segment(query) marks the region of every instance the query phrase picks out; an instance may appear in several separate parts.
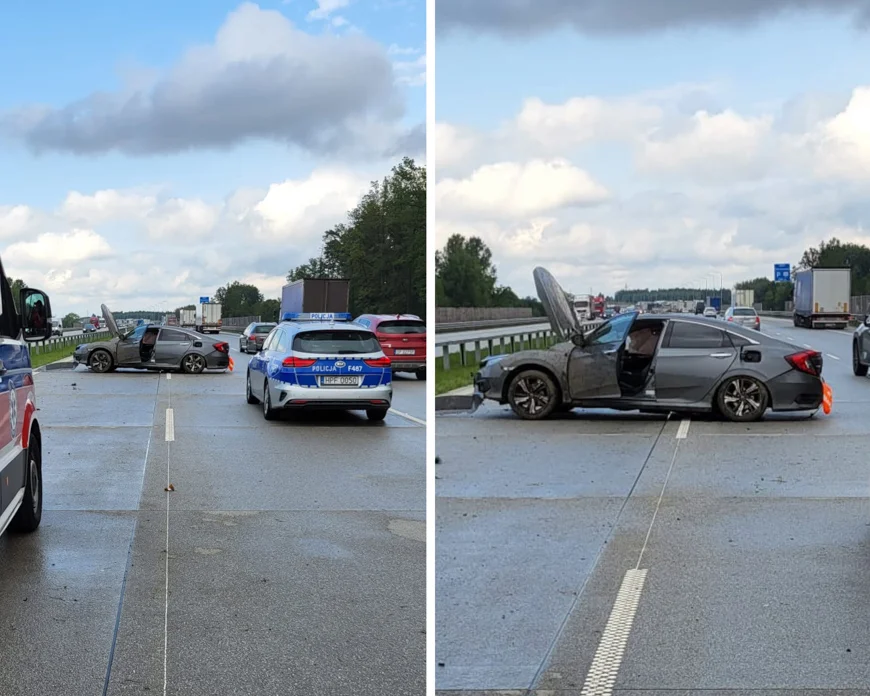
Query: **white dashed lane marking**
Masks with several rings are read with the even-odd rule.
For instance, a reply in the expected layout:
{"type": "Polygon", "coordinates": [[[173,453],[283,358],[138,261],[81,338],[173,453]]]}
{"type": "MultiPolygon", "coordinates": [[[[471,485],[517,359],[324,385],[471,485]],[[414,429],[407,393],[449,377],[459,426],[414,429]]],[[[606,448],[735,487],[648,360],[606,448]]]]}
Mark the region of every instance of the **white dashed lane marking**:
{"type": "Polygon", "coordinates": [[[389,412],[395,415],[399,416],[417,424],[421,425],[426,426],[426,421],[418,418],[409,414],[390,408],[389,412]]]}
{"type": "Polygon", "coordinates": [[[825,354],[825,355],[835,360],[840,360],[840,358],[832,354],[828,353],[825,354]]]}
{"type": "Polygon", "coordinates": [[[645,569],[633,569],[626,572],[613,609],[606,626],[581,692],[581,696],[610,696],[620,668],[628,639],[638,607],[647,572],[645,569]]]}
{"type": "Polygon", "coordinates": [[[170,442],[174,441],[174,412],[172,408],[167,408],[166,411],[165,436],[165,441],[170,442]]]}
{"type": "Polygon", "coordinates": [[[681,422],[678,428],[676,436],[677,439],[686,439],[689,430],[690,422],[691,422],[689,418],[684,418],[681,422]]]}

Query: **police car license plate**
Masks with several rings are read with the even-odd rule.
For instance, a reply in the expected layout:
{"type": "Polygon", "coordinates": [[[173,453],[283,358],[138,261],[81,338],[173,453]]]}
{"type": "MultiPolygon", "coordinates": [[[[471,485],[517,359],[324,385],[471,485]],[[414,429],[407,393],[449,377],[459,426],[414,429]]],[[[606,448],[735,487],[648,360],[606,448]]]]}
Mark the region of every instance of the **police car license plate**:
{"type": "Polygon", "coordinates": [[[398,349],[394,351],[396,355],[413,355],[417,352],[416,351],[412,349],[398,349]]]}
{"type": "Polygon", "coordinates": [[[352,387],[359,386],[360,377],[351,375],[340,375],[336,376],[332,375],[325,375],[320,378],[320,386],[329,386],[352,387]]]}

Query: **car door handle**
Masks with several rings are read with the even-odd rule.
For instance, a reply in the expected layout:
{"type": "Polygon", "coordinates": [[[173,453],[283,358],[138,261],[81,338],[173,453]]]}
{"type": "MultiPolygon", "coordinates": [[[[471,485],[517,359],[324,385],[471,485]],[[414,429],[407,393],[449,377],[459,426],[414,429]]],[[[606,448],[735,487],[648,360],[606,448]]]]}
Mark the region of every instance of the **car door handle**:
{"type": "Polygon", "coordinates": [[[718,358],[722,359],[723,358],[733,357],[733,354],[729,353],[725,352],[727,353],[714,353],[710,354],[710,357],[718,358]]]}

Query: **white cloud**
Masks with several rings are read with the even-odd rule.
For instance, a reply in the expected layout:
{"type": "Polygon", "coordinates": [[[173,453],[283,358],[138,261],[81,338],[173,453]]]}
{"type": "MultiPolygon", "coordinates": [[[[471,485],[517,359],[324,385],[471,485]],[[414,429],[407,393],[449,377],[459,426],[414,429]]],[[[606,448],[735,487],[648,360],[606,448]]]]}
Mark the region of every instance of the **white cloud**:
{"type": "Polygon", "coordinates": [[[480,237],[491,247],[501,282],[511,284],[521,295],[534,293],[531,271],[535,264],[546,264],[570,290],[585,292],[590,288],[612,292],[622,287],[714,286],[722,273],[725,286],[754,277],[771,276],[773,263],[798,261],[806,248],[834,235],[843,240],[865,243],[870,235],[870,200],[865,189],[870,178],[870,87],[857,87],[849,97],[798,95],[786,102],[739,109],[720,105],[721,97],[707,87],[680,86],[610,99],[581,95],[553,105],[536,98],[526,99],[518,113],[484,133],[453,123],[436,124],[438,247],[452,234],[480,237]]]}
{"type": "Polygon", "coordinates": [[[596,182],[584,171],[561,159],[547,160],[534,160],[524,164],[508,162],[489,165],[479,168],[466,180],[446,179],[438,182],[436,189],[436,205],[448,216],[465,215],[491,216],[496,218],[538,215],[565,207],[574,206],[594,205],[607,199],[608,194],[605,188],[596,182]]]}
{"type": "Polygon", "coordinates": [[[319,253],[323,231],[347,220],[347,212],[355,207],[374,179],[383,173],[383,164],[369,172],[328,168],[314,170],[309,176],[278,182],[263,190],[243,188],[229,194],[223,201],[213,202],[194,198],[168,197],[164,194],[107,189],[91,193],[71,191],[54,211],[46,212],[23,205],[0,206],[0,238],[7,244],[1,252],[7,274],[50,292],[54,311],[58,314],[92,312],[104,302],[117,309],[172,309],[233,280],[253,283],[268,297],[278,297],[287,271],[319,253]]]}
{"type": "Polygon", "coordinates": [[[327,19],[335,12],[346,7],[350,4],[349,0],[316,0],[317,4],[317,8],[309,12],[307,17],[310,21],[323,20],[327,19]]]}

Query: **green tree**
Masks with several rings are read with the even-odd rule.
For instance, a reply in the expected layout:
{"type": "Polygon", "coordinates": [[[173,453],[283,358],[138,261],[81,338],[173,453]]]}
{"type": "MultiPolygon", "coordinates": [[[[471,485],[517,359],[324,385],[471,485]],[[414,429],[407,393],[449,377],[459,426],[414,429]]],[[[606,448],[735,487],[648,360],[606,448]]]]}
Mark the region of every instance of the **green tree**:
{"type": "Polygon", "coordinates": [[[408,157],[391,169],[391,174],[379,182],[374,182],[356,207],[348,213],[348,221],[324,233],[321,256],[290,270],[287,277],[290,281],[308,277],[347,278],[350,282],[350,311],[355,314],[366,313],[412,313],[420,315],[425,314],[426,258],[426,170],[408,157]]]}
{"type": "Polygon", "coordinates": [[[19,303],[19,299],[20,291],[28,287],[26,283],[20,279],[7,278],[12,290],[13,300],[16,312],[20,312],[19,303]]]}
{"type": "Polygon", "coordinates": [[[264,299],[262,294],[256,286],[233,281],[225,286],[218,288],[214,295],[214,301],[222,305],[222,314],[226,317],[234,317],[249,316],[257,314],[264,299]]]}
{"type": "Polygon", "coordinates": [[[62,326],[65,328],[71,328],[77,326],[81,320],[80,316],[74,313],[70,313],[63,317],[62,322],[62,326]]]}
{"type": "Polygon", "coordinates": [[[259,310],[256,314],[260,316],[262,321],[267,322],[277,322],[280,309],[280,300],[276,299],[266,299],[261,304],[259,310]]]}
{"type": "Polygon", "coordinates": [[[450,237],[442,250],[436,252],[435,263],[436,277],[441,280],[444,306],[461,307],[493,307],[497,277],[490,250],[479,237],[466,238],[457,234],[450,237]]]}

